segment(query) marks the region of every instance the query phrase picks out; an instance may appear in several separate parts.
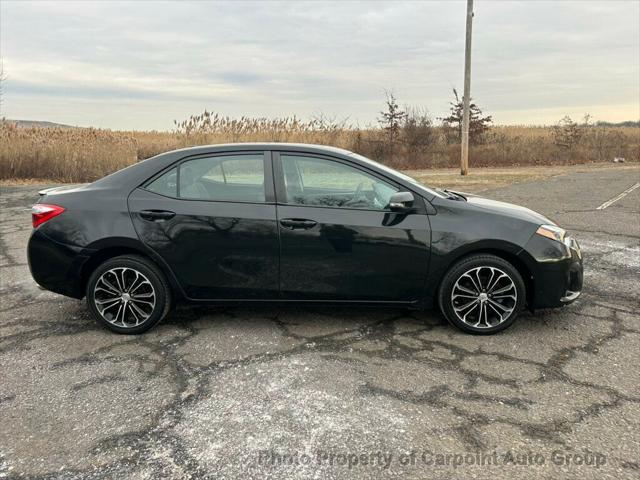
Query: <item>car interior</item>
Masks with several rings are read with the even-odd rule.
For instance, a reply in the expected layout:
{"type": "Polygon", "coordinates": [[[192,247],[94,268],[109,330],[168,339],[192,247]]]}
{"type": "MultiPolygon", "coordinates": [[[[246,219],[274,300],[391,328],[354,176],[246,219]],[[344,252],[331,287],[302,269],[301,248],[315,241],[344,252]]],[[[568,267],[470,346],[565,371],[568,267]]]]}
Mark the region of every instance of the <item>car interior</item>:
{"type": "Polygon", "coordinates": [[[382,210],[388,206],[389,199],[398,189],[369,175],[347,166],[335,162],[311,159],[303,157],[284,157],[282,163],[288,204],[382,210]]]}
{"type": "Polygon", "coordinates": [[[193,161],[186,162],[180,166],[180,198],[197,199],[217,201],[265,202],[264,168],[262,156],[253,156],[248,158],[228,157],[198,159],[193,161]]]}

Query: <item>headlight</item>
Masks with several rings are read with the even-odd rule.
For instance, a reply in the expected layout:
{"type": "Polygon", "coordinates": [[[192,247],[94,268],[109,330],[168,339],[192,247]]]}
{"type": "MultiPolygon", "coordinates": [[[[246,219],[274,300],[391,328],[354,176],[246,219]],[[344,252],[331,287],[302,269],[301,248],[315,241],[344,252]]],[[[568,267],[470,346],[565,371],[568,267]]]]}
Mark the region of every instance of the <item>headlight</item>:
{"type": "Polygon", "coordinates": [[[557,226],[553,225],[542,225],[537,229],[536,233],[540,235],[559,242],[564,243],[566,232],[565,230],[557,226]]]}

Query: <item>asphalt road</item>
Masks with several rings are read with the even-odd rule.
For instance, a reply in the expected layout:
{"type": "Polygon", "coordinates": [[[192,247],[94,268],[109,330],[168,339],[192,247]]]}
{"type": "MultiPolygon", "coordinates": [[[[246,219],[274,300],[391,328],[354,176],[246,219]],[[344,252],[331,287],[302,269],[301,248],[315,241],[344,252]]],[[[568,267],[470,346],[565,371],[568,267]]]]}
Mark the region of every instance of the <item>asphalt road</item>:
{"type": "Polygon", "coordinates": [[[35,198],[36,187],[3,187],[0,208],[0,478],[263,478],[541,478],[638,478],[640,474],[640,188],[602,211],[595,208],[640,180],[640,170],[609,171],[572,174],[487,192],[487,196],[530,206],[566,226],[582,243],[586,265],[584,295],[578,302],[561,310],[526,313],[507,331],[491,337],[466,336],[446,324],[438,314],[390,310],[259,308],[210,309],[185,307],[145,336],[118,336],[98,327],[89,316],[84,303],[39,290],[30,278],[24,249],[31,229],[28,208],[35,198]]]}

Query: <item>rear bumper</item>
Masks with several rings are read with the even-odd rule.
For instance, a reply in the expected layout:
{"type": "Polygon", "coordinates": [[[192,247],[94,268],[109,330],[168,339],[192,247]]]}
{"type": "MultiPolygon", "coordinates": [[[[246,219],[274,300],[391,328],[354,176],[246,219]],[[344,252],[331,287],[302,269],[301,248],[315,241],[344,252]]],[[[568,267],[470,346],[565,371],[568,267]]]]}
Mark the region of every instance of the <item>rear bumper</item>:
{"type": "Polygon", "coordinates": [[[28,263],[32,277],[44,289],[67,296],[80,299],[84,296],[84,287],[81,276],[82,267],[89,257],[88,253],[85,249],[60,243],[52,240],[39,230],[34,230],[29,240],[27,250],[28,263]]]}
{"type": "MultiPolygon", "coordinates": [[[[558,307],[569,304],[578,299],[581,294],[583,285],[583,266],[582,253],[579,245],[574,239],[570,239],[569,244],[565,245],[558,242],[553,242],[564,251],[561,256],[554,252],[550,254],[547,258],[538,256],[535,263],[531,268],[532,274],[533,292],[529,299],[531,308],[536,309],[558,307]]],[[[530,251],[541,251],[534,246],[528,245],[530,251]]],[[[533,238],[532,242],[547,241],[543,239],[533,238]]],[[[550,253],[550,247],[546,244],[545,254],[550,253]]]]}

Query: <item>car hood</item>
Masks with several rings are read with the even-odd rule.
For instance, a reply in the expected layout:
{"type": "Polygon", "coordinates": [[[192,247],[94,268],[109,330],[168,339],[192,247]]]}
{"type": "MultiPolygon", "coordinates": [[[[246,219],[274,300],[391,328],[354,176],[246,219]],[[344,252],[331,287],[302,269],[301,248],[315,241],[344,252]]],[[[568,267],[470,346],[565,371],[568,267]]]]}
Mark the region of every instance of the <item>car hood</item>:
{"type": "Polygon", "coordinates": [[[556,223],[543,215],[525,207],[505,202],[493,200],[479,196],[467,193],[455,192],[465,197],[469,205],[499,214],[513,217],[518,219],[537,224],[549,224],[556,225],[556,223]]]}

